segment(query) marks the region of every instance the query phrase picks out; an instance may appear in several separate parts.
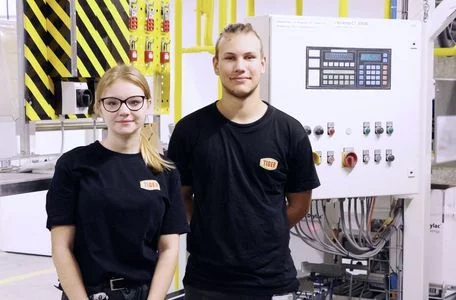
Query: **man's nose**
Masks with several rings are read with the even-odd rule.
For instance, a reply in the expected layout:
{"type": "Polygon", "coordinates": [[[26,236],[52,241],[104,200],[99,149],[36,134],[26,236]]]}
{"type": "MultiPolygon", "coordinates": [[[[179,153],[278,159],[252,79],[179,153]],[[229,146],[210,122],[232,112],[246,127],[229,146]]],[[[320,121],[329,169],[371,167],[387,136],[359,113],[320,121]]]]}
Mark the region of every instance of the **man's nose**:
{"type": "Polygon", "coordinates": [[[235,70],[237,71],[246,69],[245,68],[245,60],[243,59],[237,59],[235,65],[235,70]]]}

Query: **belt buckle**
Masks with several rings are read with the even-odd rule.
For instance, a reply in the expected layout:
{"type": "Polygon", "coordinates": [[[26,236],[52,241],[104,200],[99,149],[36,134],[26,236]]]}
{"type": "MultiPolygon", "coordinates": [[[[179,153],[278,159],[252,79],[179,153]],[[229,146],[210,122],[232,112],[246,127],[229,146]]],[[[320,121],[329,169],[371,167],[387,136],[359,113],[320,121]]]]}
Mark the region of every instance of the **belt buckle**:
{"type": "Polygon", "coordinates": [[[125,279],[123,278],[114,278],[116,279],[111,279],[109,282],[111,291],[115,291],[124,289],[124,287],[120,288],[116,288],[114,287],[114,283],[118,281],[122,281],[125,279]]]}

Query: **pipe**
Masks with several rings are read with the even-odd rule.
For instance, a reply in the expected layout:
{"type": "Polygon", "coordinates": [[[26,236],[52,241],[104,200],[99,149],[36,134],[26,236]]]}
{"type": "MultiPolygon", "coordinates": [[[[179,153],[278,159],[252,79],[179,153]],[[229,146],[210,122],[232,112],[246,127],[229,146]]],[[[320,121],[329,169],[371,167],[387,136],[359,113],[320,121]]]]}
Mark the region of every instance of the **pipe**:
{"type": "Polygon", "coordinates": [[[456,56],[456,46],[452,46],[454,47],[442,48],[434,48],[434,56],[456,56]]]}
{"type": "Polygon", "coordinates": [[[208,52],[212,54],[214,54],[214,46],[193,46],[195,47],[183,48],[181,49],[181,53],[193,53],[208,52]]]}
{"type": "Polygon", "coordinates": [[[303,0],[296,0],[295,11],[296,11],[296,15],[298,16],[302,16],[303,14],[303,0]]]}
{"type": "Polygon", "coordinates": [[[339,0],[339,17],[348,17],[348,0],[339,0]]]}
{"type": "Polygon", "coordinates": [[[387,19],[391,19],[391,15],[392,7],[391,0],[385,0],[384,3],[384,18],[387,19]]]}
{"type": "Polygon", "coordinates": [[[227,24],[227,0],[219,0],[218,5],[219,5],[218,9],[219,7],[219,32],[222,32],[224,28],[227,24]]]}
{"type": "Polygon", "coordinates": [[[246,3],[247,6],[246,9],[247,16],[254,16],[255,14],[255,1],[253,0],[247,0],[246,3]]]}
{"type": "Polygon", "coordinates": [[[182,116],[182,0],[176,0],[175,3],[175,38],[174,77],[175,82],[174,87],[174,123],[180,120],[182,116]]]}
{"type": "Polygon", "coordinates": [[[230,23],[236,23],[237,19],[237,0],[230,0],[230,23]]]}
{"type": "Polygon", "coordinates": [[[30,122],[33,124],[35,132],[55,131],[59,131],[63,128],[66,130],[88,130],[96,128],[97,129],[107,129],[106,124],[102,121],[98,121],[94,124],[93,119],[65,119],[63,122],[58,120],[43,120],[36,122],[30,122]]]}
{"type": "Polygon", "coordinates": [[[213,43],[213,39],[212,41],[213,35],[213,25],[214,5],[214,1],[212,0],[205,0],[203,10],[206,16],[205,30],[204,35],[204,45],[207,46],[211,46],[213,43]]]}
{"type": "Polygon", "coordinates": [[[396,19],[397,17],[397,0],[391,0],[391,19],[396,19]]]}
{"type": "Polygon", "coordinates": [[[202,15],[201,2],[203,0],[197,0],[196,3],[196,45],[200,46],[201,44],[201,19],[202,15]]]}

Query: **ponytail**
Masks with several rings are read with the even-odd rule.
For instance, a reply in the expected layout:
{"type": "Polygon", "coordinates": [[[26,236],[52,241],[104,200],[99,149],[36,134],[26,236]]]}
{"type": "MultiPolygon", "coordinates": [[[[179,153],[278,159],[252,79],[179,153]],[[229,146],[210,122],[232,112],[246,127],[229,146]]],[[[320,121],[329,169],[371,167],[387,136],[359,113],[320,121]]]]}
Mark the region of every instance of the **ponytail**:
{"type": "Polygon", "coordinates": [[[175,169],[173,163],[165,159],[161,156],[159,151],[160,143],[157,132],[157,127],[153,125],[147,125],[141,129],[140,138],[140,150],[143,158],[146,164],[150,167],[156,172],[162,172],[165,170],[175,169]]]}

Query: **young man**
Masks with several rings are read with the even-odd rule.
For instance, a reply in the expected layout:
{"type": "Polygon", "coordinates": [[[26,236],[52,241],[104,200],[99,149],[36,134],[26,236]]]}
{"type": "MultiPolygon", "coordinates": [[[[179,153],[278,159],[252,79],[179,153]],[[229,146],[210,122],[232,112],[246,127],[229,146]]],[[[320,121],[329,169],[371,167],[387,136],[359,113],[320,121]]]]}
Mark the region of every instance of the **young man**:
{"type": "Polygon", "coordinates": [[[260,76],[264,73],[266,61],[263,52],[261,40],[250,24],[231,24],[219,36],[213,61],[214,72],[220,77],[223,88],[221,99],[185,117],[177,124],[170,141],[168,155],[175,162],[181,174],[183,192],[191,228],[187,248],[190,254],[184,280],[187,300],[226,300],[230,299],[269,300],[274,296],[292,294],[299,288],[296,273],[289,249],[289,231],[308,211],[311,199],[311,190],[320,185],[312,159],[312,149],[301,123],[260,99],[260,76]]]}

